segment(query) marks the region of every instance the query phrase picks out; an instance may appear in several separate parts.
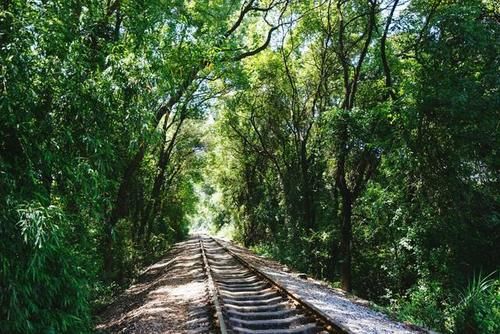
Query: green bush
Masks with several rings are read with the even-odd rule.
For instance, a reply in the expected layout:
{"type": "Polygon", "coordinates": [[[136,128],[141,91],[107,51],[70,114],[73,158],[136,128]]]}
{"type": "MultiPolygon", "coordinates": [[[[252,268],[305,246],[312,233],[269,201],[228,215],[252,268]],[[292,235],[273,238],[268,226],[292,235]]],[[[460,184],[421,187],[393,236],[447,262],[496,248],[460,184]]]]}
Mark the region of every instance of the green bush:
{"type": "Polygon", "coordinates": [[[0,261],[1,265],[0,278],[0,326],[2,333],[86,333],[90,327],[90,309],[88,301],[88,274],[82,269],[81,257],[67,240],[68,224],[62,212],[55,206],[45,207],[39,203],[28,203],[17,206],[17,210],[11,210],[9,215],[3,212],[5,237],[0,238],[0,261]],[[16,223],[16,211],[18,219],[16,223]]]}
{"type": "Polygon", "coordinates": [[[409,293],[406,298],[400,299],[393,305],[393,309],[397,314],[400,319],[406,321],[441,331],[445,331],[445,325],[446,319],[445,310],[449,305],[446,295],[441,285],[436,282],[428,282],[421,280],[409,293]]]}
{"type": "Polygon", "coordinates": [[[454,332],[459,333],[500,333],[500,279],[494,278],[495,273],[491,274],[486,276],[480,275],[474,276],[465,289],[459,295],[461,300],[453,310],[454,324],[454,332]]]}
{"type": "Polygon", "coordinates": [[[429,328],[435,329],[445,333],[500,333],[500,280],[492,274],[485,276],[479,275],[472,278],[466,288],[461,291],[446,290],[436,282],[428,282],[421,280],[405,299],[400,299],[392,305],[392,310],[402,320],[414,323],[429,328]]]}

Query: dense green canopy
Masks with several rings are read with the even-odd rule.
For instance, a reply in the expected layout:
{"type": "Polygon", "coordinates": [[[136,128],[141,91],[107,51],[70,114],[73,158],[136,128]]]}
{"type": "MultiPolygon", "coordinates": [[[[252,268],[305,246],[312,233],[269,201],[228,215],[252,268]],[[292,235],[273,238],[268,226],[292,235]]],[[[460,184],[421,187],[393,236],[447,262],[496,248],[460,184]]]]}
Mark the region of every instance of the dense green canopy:
{"type": "Polygon", "coordinates": [[[500,331],[500,297],[499,268],[500,220],[499,95],[500,9],[492,0],[344,0],[299,1],[285,0],[86,0],[4,0],[0,7],[0,333],[76,333],[93,331],[93,315],[136,275],[139,268],[161,257],[174,242],[184,239],[193,221],[232,231],[232,237],[245,245],[373,301],[397,317],[445,332],[491,333],[500,331]]]}

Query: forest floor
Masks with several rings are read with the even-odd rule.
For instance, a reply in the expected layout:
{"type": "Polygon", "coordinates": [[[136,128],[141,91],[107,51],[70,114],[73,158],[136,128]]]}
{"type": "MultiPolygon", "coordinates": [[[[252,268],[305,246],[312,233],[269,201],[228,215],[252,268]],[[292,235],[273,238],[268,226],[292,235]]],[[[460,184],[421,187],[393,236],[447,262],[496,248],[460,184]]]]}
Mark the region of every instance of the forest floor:
{"type": "Polygon", "coordinates": [[[188,241],[176,244],[165,259],[147,268],[140,277],[137,283],[133,285],[128,289],[100,315],[100,321],[96,327],[97,333],[163,333],[168,334],[193,333],[206,333],[211,326],[210,311],[208,307],[208,297],[202,257],[199,248],[199,243],[197,239],[189,239],[188,241]]]}

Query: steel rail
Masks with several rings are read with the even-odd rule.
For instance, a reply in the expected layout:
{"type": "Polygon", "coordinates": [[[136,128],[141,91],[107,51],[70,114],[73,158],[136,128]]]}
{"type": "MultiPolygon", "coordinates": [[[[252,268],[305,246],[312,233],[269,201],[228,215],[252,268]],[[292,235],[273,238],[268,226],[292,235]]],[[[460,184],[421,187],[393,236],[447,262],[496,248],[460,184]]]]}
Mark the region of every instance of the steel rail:
{"type": "Polygon", "coordinates": [[[204,265],[208,280],[208,285],[210,292],[212,296],[212,302],[215,308],[216,314],[216,319],[215,321],[216,325],[219,329],[221,334],[227,334],[228,332],[225,324],[221,306],[219,298],[219,294],[218,289],[213,278],[211,268],[208,262],[208,260],[205,252],[204,243],[200,237],[200,246],[202,254],[204,265]]]}

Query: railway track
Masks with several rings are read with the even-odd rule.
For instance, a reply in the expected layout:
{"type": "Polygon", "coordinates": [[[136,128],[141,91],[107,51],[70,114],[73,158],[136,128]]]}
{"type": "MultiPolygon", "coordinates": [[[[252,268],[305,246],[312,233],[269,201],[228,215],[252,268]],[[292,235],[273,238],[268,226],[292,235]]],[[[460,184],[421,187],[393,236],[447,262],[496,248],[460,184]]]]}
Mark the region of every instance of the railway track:
{"type": "Polygon", "coordinates": [[[215,313],[215,320],[217,329],[220,333],[259,334],[283,334],[302,333],[306,334],[327,333],[346,333],[330,322],[316,311],[287,293],[284,289],[251,266],[214,239],[209,237],[200,237],[200,245],[206,273],[208,277],[209,288],[215,313]]]}

